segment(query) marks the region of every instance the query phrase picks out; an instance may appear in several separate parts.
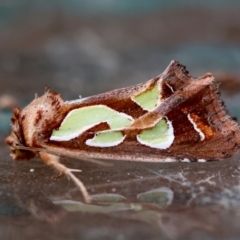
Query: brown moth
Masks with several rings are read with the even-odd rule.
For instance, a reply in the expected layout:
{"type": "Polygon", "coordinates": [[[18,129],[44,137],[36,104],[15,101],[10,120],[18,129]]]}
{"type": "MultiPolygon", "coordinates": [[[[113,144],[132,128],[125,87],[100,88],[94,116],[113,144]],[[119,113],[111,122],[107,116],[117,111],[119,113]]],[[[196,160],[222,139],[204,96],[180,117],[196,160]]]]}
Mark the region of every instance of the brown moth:
{"type": "Polygon", "coordinates": [[[201,162],[225,159],[233,155],[240,146],[240,129],[238,124],[228,115],[222,102],[219,97],[218,86],[214,81],[214,77],[209,73],[197,79],[191,77],[185,67],[173,60],[165,71],[159,76],[144,83],[73,101],[63,101],[60,95],[48,89],[43,96],[35,98],[29,105],[22,110],[16,107],[13,110],[12,125],[12,131],[10,136],[6,138],[6,142],[10,146],[12,158],[16,160],[30,159],[36,156],[40,157],[45,163],[52,166],[72,179],[81,190],[86,202],[90,202],[90,197],[81,181],[71,173],[80,170],[70,169],[59,162],[60,156],[97,162],[97,159],[108,159],[119,160],[167,162],[175,161],[188,162],[201,162]]]}

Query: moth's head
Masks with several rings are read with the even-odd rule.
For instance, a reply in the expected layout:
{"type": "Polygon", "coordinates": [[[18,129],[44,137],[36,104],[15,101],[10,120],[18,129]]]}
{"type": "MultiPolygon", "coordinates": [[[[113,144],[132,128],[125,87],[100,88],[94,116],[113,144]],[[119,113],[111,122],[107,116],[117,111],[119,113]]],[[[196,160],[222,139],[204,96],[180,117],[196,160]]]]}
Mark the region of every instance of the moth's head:
{"type": "Polygon", "coordinates": [[[20,149],[21,146],[25,146],[25,143],[22,128],[20,123],[21,115],[21,111],[18,107],[14,107],[16,108],[13,108],[13,115],[11,119],[11,133],[5,140],[6,142],[9,146],[11,151],[10,156],[15,160],[28,160],[32,158],[37,154],[31,151],[20,149]]]}
{"type": "Polygon", "coordinates": [[[13,108],[13,115],[11,121],[11,134],[6,139],[6,143],[10,146],[11,152],[11,157],[16,160],[22,160],[29,159],[35,156],[34,148],[40,148],[42,141],[48,138],[52,131],[62,119],[62,116],[64,112],[63,107],[64,103],[60,95],[53,92],[47,89],[44,95],[40,97],[36,97],[31,103],[22,110],[17,107],[13,108]]]}

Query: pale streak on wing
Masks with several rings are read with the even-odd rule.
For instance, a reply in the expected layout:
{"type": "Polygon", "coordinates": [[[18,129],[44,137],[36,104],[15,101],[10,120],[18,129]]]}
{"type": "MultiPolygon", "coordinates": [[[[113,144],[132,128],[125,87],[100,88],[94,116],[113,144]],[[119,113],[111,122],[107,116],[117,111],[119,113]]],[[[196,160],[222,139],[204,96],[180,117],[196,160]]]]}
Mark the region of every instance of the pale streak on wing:
{"type": "Polygon", "coordinates": [[[193,127],[194,128],[197,133],[198,131],[201,140],[202,142],[205,138],[205,135],[197,125],[191,117],[191,116],[189,113],[187,116],[188,120],[192,123],[193,127]]]}

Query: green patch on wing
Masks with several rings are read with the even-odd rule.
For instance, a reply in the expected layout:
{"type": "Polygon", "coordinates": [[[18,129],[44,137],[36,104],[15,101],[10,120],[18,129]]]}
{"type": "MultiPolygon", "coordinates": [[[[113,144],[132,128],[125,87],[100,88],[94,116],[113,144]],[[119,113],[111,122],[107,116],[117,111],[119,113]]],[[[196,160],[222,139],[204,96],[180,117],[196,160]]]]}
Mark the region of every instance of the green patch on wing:
{"type": "Polygon", "coordinates": [[[119,144],[124,140],[125,136],[119,131],[106,131],[104,132],[100,132],[95,135],[94,138],[90,139],[86,141],[86,144],[90,146],[101,147],[110,147],[115,146],[119,144]]]}
{"type": "Polygon", "coordinates": [[[141,107],[145,110],[150,111],[154,109],[157,106],[159,97],[160,97],[160,93],[158,88],[158,84],[154,84],[156,85],[152,88],[146,91],[145,91],[134,97],[131,99],[134,101],[141,107]]]}
{"type": "Polygon", "coordinates": [[[105,121],[109,125],[111,130],[118,130],[126,127],[130,125],[133,121],[132,117],[128,115],[114,110],[106,106],[102,105],[93,105],[95,106],[90,106],[72,110],[66,117],[63,121],[61,125],[58,130],[54,130],[51,135],[50,140],[61,141],[67,141],[72,139],[80,135],[85,131],[105,121]]]}
{"type": "Polygon", "coordinates": [[[150,129],[144,130],[138,135],[137,134],[137,139],[141,144],[154,148],[165,149],[169,147],[170,147],[173,142],[174,138],[173,127],[171,122],[164,118],[158,122],[156,126],[150,129]]]}

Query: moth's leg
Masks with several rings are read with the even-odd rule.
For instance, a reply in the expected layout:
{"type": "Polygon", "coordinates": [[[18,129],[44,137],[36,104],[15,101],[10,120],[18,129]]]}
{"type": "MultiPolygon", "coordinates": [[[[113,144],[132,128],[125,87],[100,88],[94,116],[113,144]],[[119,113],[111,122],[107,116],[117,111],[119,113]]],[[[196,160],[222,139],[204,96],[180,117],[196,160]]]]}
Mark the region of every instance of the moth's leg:
{"type": "Polygon", "coordinates": [[[81,170],[76,169],[72,169],[68,168],[59,162],[59,156],[51,154],[44,152],[39,152],[39,154],[41,158],[47,165],[51,166],[59,171],[59,172],[64,174],[72,180],[79,188],[83,195],[84,199],[86,203],[90,203],[91,201],[90,197],[84,185],[72,172],[80,172],[81,170]]]}

